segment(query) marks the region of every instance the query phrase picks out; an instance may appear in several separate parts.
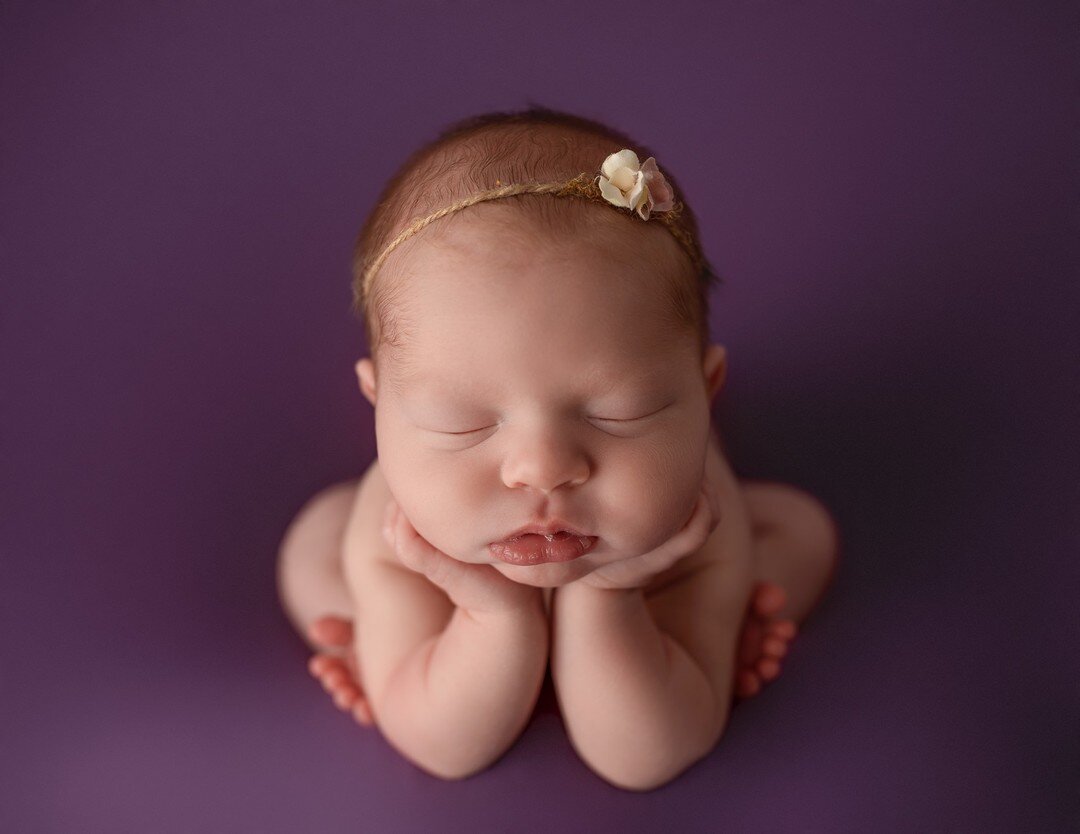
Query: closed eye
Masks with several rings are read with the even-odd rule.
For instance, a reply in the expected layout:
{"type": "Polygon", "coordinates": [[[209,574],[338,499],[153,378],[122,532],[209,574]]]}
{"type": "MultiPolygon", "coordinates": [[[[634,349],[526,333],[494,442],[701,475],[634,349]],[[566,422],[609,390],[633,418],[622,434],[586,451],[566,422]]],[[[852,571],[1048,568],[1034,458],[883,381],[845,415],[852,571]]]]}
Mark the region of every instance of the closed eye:
{"type": "Polygon", "coordinates": [[[628,418],[623,418],[619,419],[615,418],[610,418],[596,417],[590,418],[595,421],[609,423],[633,423],[646,418],[644,417],[628,418]]]}
{"type": "Polygon", "coordinates": [[[639,421],[654,416],[674,404],[669,402],[668,404],[654,411],[642,416],[631,418],[613,418],[593,417],[592,419],[600,422],[617,423],[630,423],[639,421]]]}
{"type": "MultiPolygon", "coordinates": [[[[673,401],[647,414],[641,416],[630,418],[615,418],[593,417],[589,419],[599,422],[618,424],[626,424],[638,422],[647,419],[656,415],[673,405],[675,401],[673,401]]],[[[459,436],[464,437],[484,431],[494,427],[495,424],[474,429],[462,431],[450,431],[432,430],[439,434],[450,436],[459,436]]]]}
{"type": "Polygon", "coordinates": [[[453,436],[465,436],[479,432],[491,428],[491,425],[477,429],[457,432],[445,431],[439,431],[436,433],[453,436]]]}

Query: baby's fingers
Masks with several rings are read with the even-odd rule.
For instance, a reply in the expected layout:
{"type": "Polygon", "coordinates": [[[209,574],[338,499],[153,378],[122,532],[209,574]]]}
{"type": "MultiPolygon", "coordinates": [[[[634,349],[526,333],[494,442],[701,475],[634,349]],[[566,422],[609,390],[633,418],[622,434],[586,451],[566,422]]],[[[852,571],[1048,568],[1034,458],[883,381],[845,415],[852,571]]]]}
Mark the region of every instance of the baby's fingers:
{"type": "Polygon", "coordinates": [[[535,593],[535,589],[518,585],[505,577],[489,565],[464,563],[440,551],[424,539],[398,509],[390,518],[387,539],[393,543],[399,561],[407,568],[423,575],[446,593],[455,605],[473,611],[506,609],[518,605],[527,594],[535,593]]]}
{"type": "Polygon", "coordinates": [[[683,554],[691,552],[701,546],[716,527],[720,518],[712,511],[712,498],[704,490],[699,493],[697,501],[689,519],[680,532],[673,538],[672,543],[683,554]]]}
{"type": "Polygon", "coordinates": [[[705,500],[705,509],[707,509],[708,525],[709,533],[719,524],[721,516],[721,505],[720,494],[712,480],[707,475],[703,478],[702,489],[702,495],[705,500]]]}
{"type": "Polygon", "coordinates": [[[443,582],[453,577],[453,564],[460,564],[441,553],[423,538],[419,534],[392,501],[387,514],[387,522],[384,528],[384,536],[394,548],[399,561],[406,567],[415,572],[423,574],[442,588],[443,582]]]}

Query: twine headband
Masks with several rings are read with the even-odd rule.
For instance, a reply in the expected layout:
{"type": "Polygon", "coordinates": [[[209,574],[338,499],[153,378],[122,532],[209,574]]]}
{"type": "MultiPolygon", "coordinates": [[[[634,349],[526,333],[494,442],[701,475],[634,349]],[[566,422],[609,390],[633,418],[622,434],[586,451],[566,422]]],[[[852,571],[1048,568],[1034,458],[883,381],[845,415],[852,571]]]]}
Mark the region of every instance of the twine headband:
{"type": "Polygon", "coordinates": [[[374,277],[392,251],[407,239],[438,219],[477,203],[519,194],[550,194],[557,197],[577,197],[603,203],[635,213],[644,221],[659,220],[683,247],[691,259],[696,271],[701,272],[705,266],[705,260],[697,240],[683,220],[684,203],[675,199],[671,187],[650,156],[643,165],[632,150],[624,149],[608,156],[602,165],[599,176],[585,172],[562,182],[504,184],[496,181],[497,187],[471,195],[424,217],[415,219],[393,239],[363,271],[358,301],[366,299],[374,277]]]}

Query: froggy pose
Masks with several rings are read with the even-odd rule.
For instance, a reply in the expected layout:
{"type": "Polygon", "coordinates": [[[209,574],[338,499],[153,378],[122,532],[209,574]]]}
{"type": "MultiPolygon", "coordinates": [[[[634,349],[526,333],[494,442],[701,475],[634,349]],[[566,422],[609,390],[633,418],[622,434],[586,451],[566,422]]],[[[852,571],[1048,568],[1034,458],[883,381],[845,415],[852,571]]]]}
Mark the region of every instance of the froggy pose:
{"type": "Polygon", "coordinates": [[[388,185],[357,242],[355,295],[366,325],[371,357],[356,364],[360,389],[374,407],[378,457],[360,480],[330,487],[311,499],[290,526],[282,545],[277,571],[283,605],[294,626],[317,652],[310,665],[340,707],[378,728],[397,750],[427,772],[453,780],[487,768],[514,743],[531,715],[548,669],[572,747],[599,776],[622,788],[645,791],[669,781],[711,751],[723,733],[734,697],[749,697],[775,675],[795,628],[818,603],[835,568],[839,538],[829,515],[817,500],[791,486],[736,479],[709,415],[726,376],[726,351],[708,339],[707,294],[713,274],[698,245],[696,223],[672,179],[630,139],[602,125],[546,110],[491,115],[456,126],[413,155],[388,185]]]}

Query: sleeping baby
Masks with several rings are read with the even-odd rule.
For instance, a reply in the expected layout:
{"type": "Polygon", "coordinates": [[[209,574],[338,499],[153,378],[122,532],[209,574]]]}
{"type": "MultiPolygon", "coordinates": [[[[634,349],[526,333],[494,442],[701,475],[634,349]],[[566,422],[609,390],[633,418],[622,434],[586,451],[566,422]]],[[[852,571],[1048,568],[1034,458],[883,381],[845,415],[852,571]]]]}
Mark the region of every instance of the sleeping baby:
{"type": "Polygon", "coordinates": [[[284,536],[278,563],[279,590],[286,615],[315,652],[309,667],[340,707],[379,731],[406,759],[437,777],[459,780],[499,760],[524,730],[548,673],[571,744],[591,770],[613,785],[638,792],[663,785],[709,753],[721,738],[735,700],[752,696],[776,676],[796,628],[819,602],[835,571],[839,533],[821,502],[790,485],[737,479],[709,415],[728,368],[725,348],[709,340],[707,301],[714,275],[700,248],[697,223],[674,180],[640,144],[601,123],[537,107],[524,112],[488,114],[457,124],[411,156],[386,187],[356,242],[354,293],[371,353],[355,365],[360,389],[374,408],[377,457],[360,479],[326,488],[306,503],[284,536]]]}

